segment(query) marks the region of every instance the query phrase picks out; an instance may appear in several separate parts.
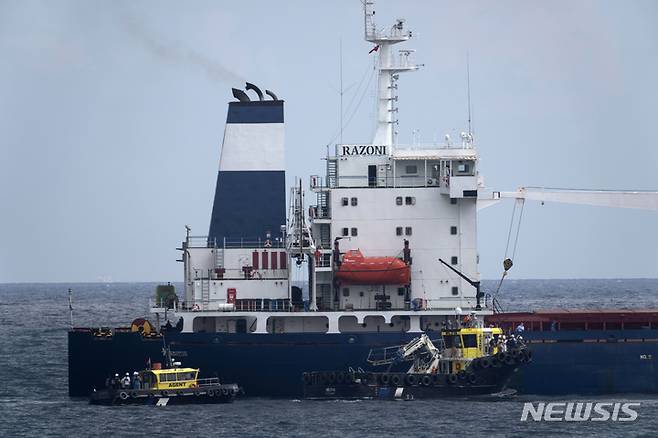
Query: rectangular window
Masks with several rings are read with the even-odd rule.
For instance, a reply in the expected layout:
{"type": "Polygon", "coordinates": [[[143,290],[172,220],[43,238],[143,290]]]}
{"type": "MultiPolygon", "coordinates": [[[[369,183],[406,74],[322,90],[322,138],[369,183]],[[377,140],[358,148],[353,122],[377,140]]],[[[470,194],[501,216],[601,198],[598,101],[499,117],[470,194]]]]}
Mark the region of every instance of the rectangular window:
{"type": "Polygon", "coordinates": [[[408,205],[415,205],[416,202],[415,197],[408,196],[406,197],[405,198],[405,204],[408,205]]]}
{"type": "Polygon", "coordinates": [[[261,259],[262,269],[266,270],[269,269],[269,256],[267,252],[265,251],[260,255],[262,255],[261,259]]]}
{"type": "Polygon", "coordinates": [[[405,235],[409,236],[412,235],[412,227],[405,227],[405,235]]]}
{"type": "Polygon", "coordinates": [[[347,206],[349,205],[349,201],[347,197],[343,197],[341,200],[342,204],[342,206],[347,206]]]}
{"type": "Polygon", "coordinates": [[[401,196],[397,196],[399,197],[396,197],[396,205],[403,205],[403,198],[401,196]]]}
{"type": "Polygon", "coordinates": [[[347,228],[342,228],[342,236],[348,236],[349,234],[349,229],[347,228]]]}
{"type": "Polygon", "coordinates": [[[352,197],[351,200],[351,206],[357,206],[358,202],[357,198],[356,197],[352,197]]]}
{"type": "Polygon", "coordinates": [[[356,236],[358,235],[358,231],[357,228],[351,228],[351,236],[356,236]]]}
{"type": "Polygon", "coordinates": [[[418,173],[417,166],[415,165],[406,165],[405,168],[405,173],[408,174],[416,174],[418,173]]]}
{"type": "Polygon", "coordinates": [[[278,255],[276,252],[272,252],[271,255],[271,269],[275,270],[278,269],[278,255]]]}
{"type": "Polygon", "coordinates": [[[458,287],[454,286],[452,288],[452,295],[458,295],[459,293],[458,287]]]}
{"type": "Polygon", "coordinates": [[[450,234],[453,235],[457,235],[457,227],[455,226],[451,226],[450,229],[450,234]]]}
{"type": "Polygon", "coordinates": [[[404,296],[405,294],[405,288],[398,288],[397,292],[398,296],[404,296]]]}
{"type": "Polygon", "coordinates": [[[345,297],[349,297],[350,293],[349,288],[343,288],[342,291],[342,295],[345,297]]]}
{"type": "Polygon", "coordinates": [[[457,203],[457,198],[450,198],[450,201],[451,205],[456,205],[457,203]]]}
{"type": "Polygon", "coordinates": [[[451,259],[451,264],[453,265],[457,265],[458,263],[458,257],[456,256],[452,256],[451,259]]]}
{"type": "Polygon", "coordinates": [[[403,227],[396,227],[396,235],[398,236],[402,236],[403,234],[403,227]]]}
{"type": "Polygon", "coordinates": [[[477,339],[475,334],[468,334],[462,336],[463,340],[462,344],[464,349],[465,348],[476,348],[477,346],[477,339]]]}

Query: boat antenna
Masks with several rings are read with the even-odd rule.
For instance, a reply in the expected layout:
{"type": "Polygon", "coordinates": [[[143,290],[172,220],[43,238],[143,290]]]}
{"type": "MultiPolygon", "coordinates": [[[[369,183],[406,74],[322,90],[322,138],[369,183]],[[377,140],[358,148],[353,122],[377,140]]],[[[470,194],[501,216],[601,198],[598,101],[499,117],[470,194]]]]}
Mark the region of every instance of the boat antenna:
{"type": "Polygon", "coordinates": [[[70,317],[70,326],[72,330],[74,325],[73,322],[73,315],[72,296],[72,289],[70,288],[68,288],[68,298],[70,317]]]}
{"type": "Polygon", "coordinates": [[[468,132],[469,136],[472,136],[472,127],[471,106],[470,83],[470,58],[468,50],[466,58],[467,76],[467,94],[468,116],[468,132]]]}
{"type": "Polygon", "coordinates": [[[343,63],[342,42],[342,36],[339,40],[339,68],[340,74],[339,72],[340,80],[340,119],[339,117],[340,125],[340,144],[344,143],[343,142],[343,96],[344,92],[343,83],[343,63]]]}

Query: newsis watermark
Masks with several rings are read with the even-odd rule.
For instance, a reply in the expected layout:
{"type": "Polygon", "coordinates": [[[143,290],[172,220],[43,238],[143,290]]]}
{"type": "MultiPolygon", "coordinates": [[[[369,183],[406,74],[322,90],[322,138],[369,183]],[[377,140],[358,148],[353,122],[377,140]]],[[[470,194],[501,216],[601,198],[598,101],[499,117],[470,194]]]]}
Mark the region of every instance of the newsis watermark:
{"type": "Polygon", "coordinates": [[[540,402],[537,403],[525,402],[523,408],[520,421],[525,422],[529,421],[564,422],[584,422],[588,421],[597,422],[605,422],[609,421],[618,422],[632,422],[638,419],[638,409],[642,403],[636,402],[540,402]]]}

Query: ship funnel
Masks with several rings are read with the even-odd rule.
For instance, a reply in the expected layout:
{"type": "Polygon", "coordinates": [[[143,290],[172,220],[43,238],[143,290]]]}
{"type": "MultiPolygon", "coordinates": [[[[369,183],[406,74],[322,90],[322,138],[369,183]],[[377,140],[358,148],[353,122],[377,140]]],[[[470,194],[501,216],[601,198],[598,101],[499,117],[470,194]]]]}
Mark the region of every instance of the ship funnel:
{"type": "MultiPolygon", "coordinates": [[[[251,100],[242,90],[233,89],[233,95],[239,101],[229,102],[209,232],[209,243],[215,243],[219,246],[231,242],[263,241],[268,233],[277,233],[285,222],[285,195],[284,100],[251,100]]],[[[262,98],[259,88],[247,83],[247,90],[253,90],[262,98]]]]}

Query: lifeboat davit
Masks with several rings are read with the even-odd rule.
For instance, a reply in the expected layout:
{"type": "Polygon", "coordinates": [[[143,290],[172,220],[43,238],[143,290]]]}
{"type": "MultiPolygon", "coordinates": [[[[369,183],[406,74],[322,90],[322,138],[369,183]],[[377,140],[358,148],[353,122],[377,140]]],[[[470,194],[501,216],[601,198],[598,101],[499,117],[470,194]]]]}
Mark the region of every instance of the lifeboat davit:
{"type": "Polygon", "coordinates": [[[403,261],[394,257],[364,257],[360,250],[350,250],[343,256],[343,260],[341,265],[334,277],[344,284],[390,285],[405,285],[410,283],[410,267],[403,261]]]}

